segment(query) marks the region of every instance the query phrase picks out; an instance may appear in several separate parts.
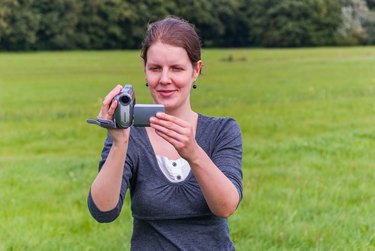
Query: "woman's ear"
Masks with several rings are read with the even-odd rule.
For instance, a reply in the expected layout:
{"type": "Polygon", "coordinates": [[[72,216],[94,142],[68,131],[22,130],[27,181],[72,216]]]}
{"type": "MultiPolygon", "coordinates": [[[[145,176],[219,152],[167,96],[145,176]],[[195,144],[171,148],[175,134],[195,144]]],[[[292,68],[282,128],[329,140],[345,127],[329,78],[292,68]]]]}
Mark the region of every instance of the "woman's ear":
{"type": "Polygon", "coordinates": [[[194,81],[196,81],[198,77],[201,72],[202,67],[203,65],[202,60],[198,60],[194,68],[194,72],[193,75],[194,81]]]}

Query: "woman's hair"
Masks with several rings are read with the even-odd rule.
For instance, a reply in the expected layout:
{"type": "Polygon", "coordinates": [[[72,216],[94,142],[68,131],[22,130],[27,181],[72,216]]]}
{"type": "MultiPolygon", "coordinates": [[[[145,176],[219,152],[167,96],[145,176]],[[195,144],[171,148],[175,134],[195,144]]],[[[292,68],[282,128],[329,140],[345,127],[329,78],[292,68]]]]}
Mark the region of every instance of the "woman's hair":
{"type": "Polygon", "coordinates": [[[186,51],[191,62],[194,67],[201,58],[201,42],[199,37],[194,26],[187,21],[177,17],[169,16],[164,19],[157,21],[153,23],[149,24],[148,29],[145,36],[142,45],[141,56],[146,64],[147,60],[147,53],[150,46],[155,43],[159,41],[166,44],[178,47],[184,48],[186,51]]]}

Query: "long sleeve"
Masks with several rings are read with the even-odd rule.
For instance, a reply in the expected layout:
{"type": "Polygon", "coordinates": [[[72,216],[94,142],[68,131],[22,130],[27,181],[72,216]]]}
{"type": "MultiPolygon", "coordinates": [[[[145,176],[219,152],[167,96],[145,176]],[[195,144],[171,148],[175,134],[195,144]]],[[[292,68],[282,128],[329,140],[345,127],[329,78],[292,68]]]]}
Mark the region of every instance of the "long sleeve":
{"type": "Polygon", "coordinates": [[[241,201],[242,197],[242,137],[240,128],[235,120],[229,118],[227,119],[221,120],[222,126],[220,127],[222,131],[218,135],[218,136],[214,142],[213,149],[211,156],[212,160],[234,185],[237,188],[241,201]]]}
{"type": "MultiPolygon", "coordinates": [[[[119,199],[116,207],[111,210],[107,211],[101,211],[96,205],[91,195],[91,189],[88,196],[88,202],[87,200],[89,210],[91,214],[95,220],[102,223],[105,222],[112,222],[120,215],[123,203],[127,190],[130,185],[130,181],[132,176],[132,171],[130,158],[127,156],[126,160],[124,164],[124,169],[120,195],[119,194],[119,199]]],[[[112,138],[108,135],[103,148],[101,155],[101,159],[99,163],[99,173],[108,156],[110,150],[112,146],[112,138]]]]}

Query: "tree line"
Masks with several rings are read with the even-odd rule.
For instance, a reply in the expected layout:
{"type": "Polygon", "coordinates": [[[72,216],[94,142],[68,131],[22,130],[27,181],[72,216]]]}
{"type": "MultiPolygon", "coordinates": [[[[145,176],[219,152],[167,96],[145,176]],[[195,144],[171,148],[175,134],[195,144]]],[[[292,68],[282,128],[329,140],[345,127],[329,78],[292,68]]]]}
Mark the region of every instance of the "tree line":
{"type": "Polygon", "coordinates": [[[209,0],[72,0],[0,0],[0,51],[39,50],[103,49],[130,49],[139,48],[148,23],[170,15],[178,16],[188,20],[196,25],[205,47],[289,47],[375,44],[375,0],[209,0]]]}

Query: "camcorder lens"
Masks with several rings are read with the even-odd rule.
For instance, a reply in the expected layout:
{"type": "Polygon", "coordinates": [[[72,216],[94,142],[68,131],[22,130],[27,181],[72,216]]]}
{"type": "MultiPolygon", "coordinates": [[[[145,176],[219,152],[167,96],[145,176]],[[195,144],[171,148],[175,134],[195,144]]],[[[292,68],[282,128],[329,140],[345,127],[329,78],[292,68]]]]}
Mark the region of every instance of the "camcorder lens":
{"type": "Polygon", "coordinates": [[[123,105],[127,105],[131,102],[131,98],[127,95],[124,95],[120,97],[119,100],[122,104],[123,105]]]}

